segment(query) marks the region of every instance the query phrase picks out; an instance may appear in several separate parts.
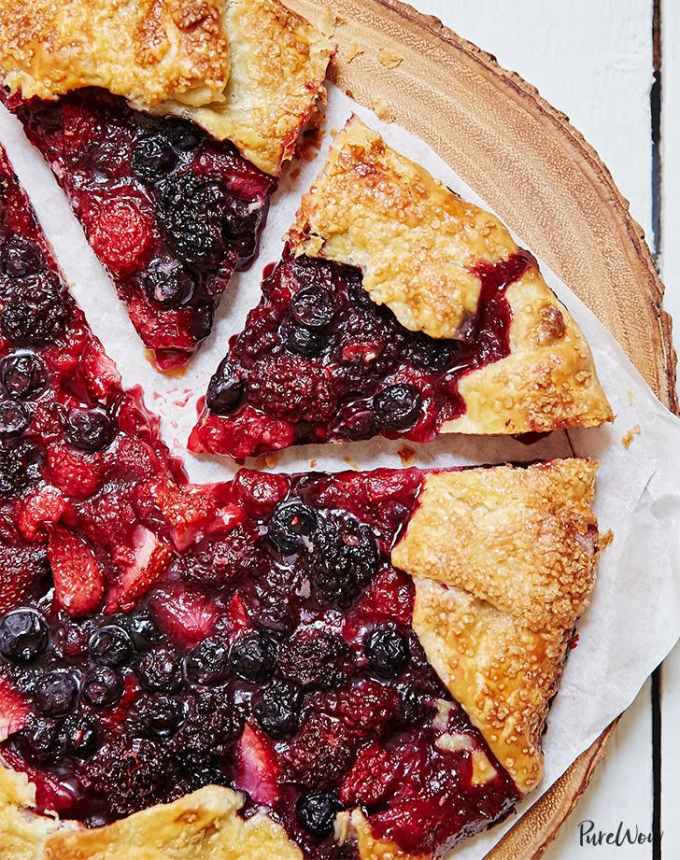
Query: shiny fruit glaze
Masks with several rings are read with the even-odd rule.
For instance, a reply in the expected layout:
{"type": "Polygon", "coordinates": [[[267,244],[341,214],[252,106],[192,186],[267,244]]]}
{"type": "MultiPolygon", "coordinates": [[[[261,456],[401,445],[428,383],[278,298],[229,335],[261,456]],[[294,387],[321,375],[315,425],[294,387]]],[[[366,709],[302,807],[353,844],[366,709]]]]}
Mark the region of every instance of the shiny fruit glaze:
{"type": "Polygon", "coordinates": [[[275,181],[244,160],[230,143],[218,143],[190,123],[166,117],[155,118],[128,108],[124,100],[94,88],[68,95],[56,102],[22,101],[5,93],[5,102],[19,117],[31,142],[41,151],[67,194],[95,253],[107,268],[139,334],[160,369],[171,370],[183,366],[211,331],[215,309],[235,269],[247,267],[254,259],[275,181]]]}
{"type": "Polygon", "coordinates": [[[464,374],[509,355],[510,308],[504,294],[508,285],[519,279],[534,260],[523,251],[496,265],[482,264],[474,270],[482,282],[478,314],[469,323],[465,341],[443,340],[405,329],[387,307],[375,305],[363,288],[360,270],[308,257],[294,258],[287,249],[280,264],[265,271],[260,304],[249,313],[244,330],[230,340],[229,352],[213,376],[205,399],[199,402],[199,420],[189,440],[190,451],[229,454],[237,460],[296,444],[365,439],[376,435],[422,442],[435,438],[443,424],[464,414],[465,404],[457,389],[464,374]]]}

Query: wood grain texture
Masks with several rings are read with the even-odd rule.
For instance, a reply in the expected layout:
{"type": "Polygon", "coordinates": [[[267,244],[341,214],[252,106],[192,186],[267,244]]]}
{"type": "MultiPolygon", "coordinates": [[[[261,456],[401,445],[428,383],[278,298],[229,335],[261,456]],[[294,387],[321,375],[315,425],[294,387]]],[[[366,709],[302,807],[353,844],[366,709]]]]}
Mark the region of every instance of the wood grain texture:
{"type": "MultiPolygon", "coordinates": [[[[340,49],[332,70],[337,84],[361,103],[373,107],[383,119],[391,118],[424,140],[480,194],[536,254],[545,259],[555,272],[585,301],[618,340],[662,402],[677,412],[676,363],[669,316],[661,308],[664,288],[656,272],[641,228],[630,215],[629,207],[597,153],[569,123],[567,117],[543,100],[537,90],[516,74],[500,68],[494,58],[452,32],[433,17],[423,15],[397,0],[284,0],[290,6],[336,36],[340,49]]],[[[585,790],[613,732],[613,723],[487,856],[496,860],[533,860],[543,854],[585,790]]]]}

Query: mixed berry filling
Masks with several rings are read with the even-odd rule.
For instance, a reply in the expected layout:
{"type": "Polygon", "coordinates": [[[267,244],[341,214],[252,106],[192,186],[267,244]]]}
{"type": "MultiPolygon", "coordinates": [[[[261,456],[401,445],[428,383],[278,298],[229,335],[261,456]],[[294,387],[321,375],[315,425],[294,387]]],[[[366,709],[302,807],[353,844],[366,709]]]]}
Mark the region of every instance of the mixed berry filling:
{"type": "Polygon", "coordinates": [[[162,371],[182,367],[211,331],[214,311],[235,269],[249,266],[255,255],[275,181],[243,159],[230,143],[218,143],[191,123],[171,118],[155,118],[131,109],[124,100],[103,91],[87,88],[54,102],[26,101],[4,94],[5,101],[23,123],[29,139],[44,155],[67,194],[94,251],[110,273],[134,325],[162,371]]]}
{"type": "Polygon", "coordinates": [[[415,506],[424,475],[416,470],[289,476],[241,471],[231,483],[191,487],[159,439],[157,421],[144,410],[138,393],[123,391],[115,369],[72,300],[6,159],[0,156],[0,266],[0,761],[26,774],[35,785],[38,808],[98,826],[212,783],[236,788],[246,795],[245,817],[264,807],[312,860],[357,858],[356,844],[339,839],[338,817],[360,807],[375,835],[413,852],[430,852],[491,824],[509,811],[519,796],[515,785],[433,671],[412,628],[414,589],[410,578],[390,565],[390,551],[415,506]],[[484,756],[486,779],[479,780],[474,761],[484,756]]]}
{"type": "Polygon", "coordinates": [[[465,340],[437,339],[403,328],[389,308],[376,305],[363,288],[361,271],[307,256],[295,259],[287,249],[280,264],[266,272],[260,304],[249,313],[244,331],[231,339],[228,353],[211,380],[206,397],[199,402],[199,419],[188,444],[191,451],[229,454],[237,460],[300,443],[366,439],[376,435],[425,442],[435,438],[443,424],[465,413],[465,403],[458,390],[460,379],[469,372],[508,355],[511,312],[504,293],[508,285],[519,279],[534,260],[523,251],[496,265],[481,265],[475,270],[482,284],[478,313],[468,324],[465,340]]]}

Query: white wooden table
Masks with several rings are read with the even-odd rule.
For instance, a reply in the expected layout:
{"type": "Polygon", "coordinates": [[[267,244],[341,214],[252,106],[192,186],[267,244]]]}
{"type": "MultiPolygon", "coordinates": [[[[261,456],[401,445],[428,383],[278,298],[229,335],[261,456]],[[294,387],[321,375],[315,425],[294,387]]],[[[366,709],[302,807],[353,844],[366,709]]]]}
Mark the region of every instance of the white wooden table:
{"type": "MultiPolygon", "coordinates": [[[[537,88],[553,105],[565,112],[601,155],[630,204],[633,216],[643,226],[667,285],[666,305],[678,320],[675,335],[676,349],[680,342],[680,0],[570,0],[566,2],[532,0],[410,0],[419,10],[435,15],[454,30],[496,56],[502,66],[517,71],[537,88]],[[652,140],[653,117],[661,132],[658,144],[652,140]],[[657,49],[654,53],[653,22],[657,14],[657,49]],[[651,94],[656,66],[661,84],[651,94]]],[[[653,683],[649,681],[622,720],[610,744],[609,753],[587,793],[547,854],[545,860],[613,857],[634,860],[678,860],[680,850],[680,647],[669,659],[653,683]],[[644,845],[598,846],[582,842],[580,823],[591,820],[597,830],[616,832],[619,824],[648,833],[658,830],[653,841],[644,845]]]]}

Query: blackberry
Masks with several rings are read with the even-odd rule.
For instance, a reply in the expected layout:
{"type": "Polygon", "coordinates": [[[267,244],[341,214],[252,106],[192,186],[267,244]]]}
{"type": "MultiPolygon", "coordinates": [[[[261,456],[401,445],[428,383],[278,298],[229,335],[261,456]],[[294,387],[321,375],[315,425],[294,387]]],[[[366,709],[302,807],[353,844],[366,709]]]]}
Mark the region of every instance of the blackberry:
{"type": "Polygon", "coordinates": [[[187,716],[175,737],[173,747],[182,760],[194,766],[205,764],[205,760],[211,756],[221,756],[225,750],[239,735],[243,727],[244,717],[242,712],[231,700],[226,689],[222,689],[197,691],[189,701],[187,716]]]}
{"type": "Polygon", "coordinates": [[[304,688],[332,689],[342,686],[348,679],[352,666],[352,656],[350,648],[341,637],[336,634],[315,628],[302,628],[282,645],[279,662],[279,669],[284,678],[304,688]]]}
{"type": "Polygon", "coordinates": [[[227,415],[234,411],[240,403],[245,389],[244,382],[236,370],[227,359],[223,359],[210,381],[207,392],[206,402],[211,412],[218,415],[227,415]]]}
{"type": "Polygon", "coordinates": [[[401,673],[409,659],[409,652],[407,640],[392,624],[385,624],[375,628],[367,634],[364,640],[364,650],[370,670],[379,677],[387,679],[396,677],[401,673]]]}
{"type": "Polygon", "coordinates": [[[166,738],[171,736],[178,730],[186,715],[185,705],[178,699],[162,695],[145,695],[141,696],[135,701],[130,709],[127,721],[134,735],[166,738]]]}
{"type": "Polygon", "coordinates": [[[187,679],[193,685],[212,686],[224,683],[228,679],[229,669],[229,646],[227,642],[217,637],[213,637],[202,640],[185,658],[185,671],[187,679]]]}
{"type": "Polygon", "coordinates": [[[9,612],[0,618],[0,654],[6,658],[17,663],[29,663],[35,660],[46,651],[48,643],[48,629],[46,621],[40,613],[32,609],[21,608],[9,612]]]}
{"type": "Polygon", "coordinates": [[[165,176],[176,166],[178,158],[170,142],[161,134],[144,136],[136,142],[133,150],[131,166],[134,174],[144,182],[154,183],[165,176]]]}
{"type": "Polygon", "coordinates": [[[217,267],[225,251],[221,225],[222,214],[225,206],[225,191],[219,183],[199,177],[192,173],[186,173],[172,178],[167,181],[160,197],[159,218],[170,245],[182,261],[201,270],[210,270],[217,267]]]}
{"type": "Polygon", "coordinates": [[[141,657],[137,665],[137,674],[143,686],[149,690],[168,693],[175,692],[183,685],[183,679],[181,665],[175,654],[170,649],[160,648],[148,652],[141,657]]]}
{"type": "Polygon", "coordinates": [[[65,434],[68,441],[73,447],[89,453],[93,453],[106,447],[111,443],[115,433],[115,429],[111,420],[104,411],[96,409],[71,409],[66,421],[65,434]]]}
{"type": "Polygon", "coordinates": [[[422,403],[420,394],[414,386],[406,384],[396,384],[385,387],[374,396],[373,401],[376,415],[382,427],[390,431],[402,431],[413,425],[421,415],[422,403]]]}
{"type": "Polygon", "coordinates": [[[354,758],[355,739],[343,723],[323,713],[312,713],[306,720],[299,731],[292,739],[284,756],[284,774],[286,781],[292,781],[310,789],[327,789],[337,784],[346,770],[351,766],[354,758]]]}
{"type": "Polygon", "coordinates": [[[43,391],[47,382],[47,370],[40,356],[34,353],[25,352],[11,354],[0,360],[0,382],[5,392],[11,397],[23,399],[34,397],[43,391]]]}
{"type": "Polygon", "coordinates": [[[296,815],[303,827],[314,836],[321,839],[330,835],[333,830],[336,814],[342,809],[342,805],[334,793],[324,792],[311,792],[300,796],[296,804],[296,815]]]}
{"type": "Polygon", "coordinates": [[[193,297],[196,287],[196,280],[178,261],[168,257],[154,259],[141,277],[144,290],[150,299],[165,308],[177,308],[188,304],[193,297]]]}
{"type": "Polygon", "coordinates": [[[18,441],[0,442],[0,495],[8,496],[18,494],[30,484],[40,477],[40,466],[43,459],[39,449],[34,443],[22,439],[18,441]]]}
{"type": "Polygon", "coordinates": [[[300,720],[300,714],[303,702],[303,694],[299,687],[284,680],[276,679],[271,682],[256,696],[253,710],[260,726],[271,736],[278,739],[291,735],[297,730],[300,720]]]}
{"type": "MultiPolygon", "coordinates": [[[[237,239],[245,237],[254,239],[261,217],[261,206],[258,200],[247,200],[230,194],[224,201],[223,218],[223,227],[226,236],[231,239],[237,239]]],[[[252,250],[249,246],[244,248],[245,252],[252,250]]]]}
{"type": "Polygon", "coordinates": [[[352,515],[341,511],[327,511],[322,519],[315,541],[316,553],[309,559],[311,580],[318,599],[325,603],[342,606],[349,604],[374,575],[380,564],[380,556],[377,542],[370,528],[352,515]]]}
{"type": "Polygon", "coordinates": [[[14,235],[3,244],[0,253],[0,268],[9,278],[21,278],[36,274],[42,270],[45,264],[42,251],[35,243],[21,236],[14,235]]]}
{"type": "Polygon", "coordinates": [[[282,552],[287,554],[296,552],[304,548],[307,542],[312,536],[317,528],[318,518],[314,509],[306,505],[298,499],[292,498],[277,504],[272,513],[268,527],[268,536],[270,541],[282,552]]]}
{"type": "Polygon", "coordinates": [[[411,334],[406,342],[404,354],[407,360],[418,368],[437,373],[445,371],[453,362],[458,352],[459,348],[455,341],[432,338],[422,332],[411,334]]]}
{"type": "Polygon", "coordinates": [[[56,274],[51,271],[43,271],[11,285],[3,299],[4,303],[0,315],[0,328],[5,337],[11,342],[18,345],[39,345],[51,342],[63,333],[70,314],[68,299],[65,288],[56,274]]]}

